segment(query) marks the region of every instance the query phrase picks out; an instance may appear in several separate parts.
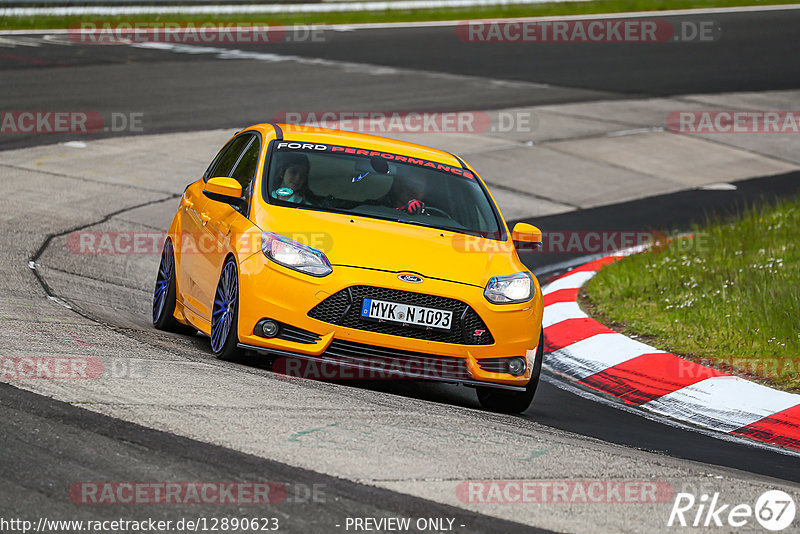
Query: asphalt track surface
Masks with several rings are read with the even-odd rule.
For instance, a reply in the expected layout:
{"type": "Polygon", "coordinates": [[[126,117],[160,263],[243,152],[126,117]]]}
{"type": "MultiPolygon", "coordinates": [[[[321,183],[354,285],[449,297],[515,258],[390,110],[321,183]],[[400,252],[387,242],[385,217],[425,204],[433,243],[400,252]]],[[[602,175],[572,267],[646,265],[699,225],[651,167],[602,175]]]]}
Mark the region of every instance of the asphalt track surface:
{"type": "Polygon", "coordinates": [[[0,408],[3,430],[0,442],[6,455],[17,460],[14,466],[5,461],[0,466],[4,482],[2,509],[3,516],[30,517],[32,510],[44,511],[52,518],[111,520],[126,517],[131,520],[172,520],[198,517],[197,507],[190,504],[157,508],[143,512],[138,506],[90,507],[78,508],[63,498],[77,471],[88,480],[141,480],[147,477],[154,480],[182,480],[244,482],[277,482],[284,485],[285,493],[265,515],[263,505],[221,505],[213,509],[213,516],[278,518],[281,531],[314,532],[324,525],[332,529],[347,516],[362,517],[398,516],[403,517],[454,517],[460,532],[549,532],[509,521],[493,518],[428,501],[323,475],[228,449],[168,434],[94,413],[0,383],[0,408]]]}
{"type": "MultiPolygon", "coordinates": [[[[53,109],[146,110],[152,118],[146,133],[207,129],[243,125],[286,109],[385,109],[389,99],[395,109],[480,109],[617,98],[634,95],[665,95],[742,90],[770,90],[800,87],[800,72],[796,67],[796,29],[800,13],[790,12],[712,16],[722,25],[724,43],[635,45],[536,45],[483,45],[459,42],[448,27],[336,32],[325,42],[269,45],[269,52],[510,81],[514,83],[486,88],[468,82],[459,95],[436,93],[436,77],[424,75],[403,85],[383,83],[381,76],[354,72],[352,82],[326,83],[325,66],[275,64],[280,72],[267,75],[247,61],[221,60],[207,55],[173,54],[158,50],[117,47],[47,45],[6,49],[0,55],[0,88],[5,109],[53,109]]],[[[112,419],[5,385],[0,386],[3,455],[20,461],[0,463],[3,478],[10,482],[3,490],[2,510],[22,514],[33,501],[45,509],[74,513],[74,507],[62,504],[64,486],[78,478],[132,480],[153,476],[175,479],[246,480],[256,471],[266,480],[321,481],[319,474],[112,419]],[[41,466],[52,466],[52,458],[59,457],[59,470],[41,466]]],[[[534,406],[522,417],[521,425],[528,421],[617,444],[793,482],[800,483],[800,463],[793,457],[668,426],[622,411],[542,381],[534,406]]],[[[794,174],[739,182],[736,192],[690,191],[530,220],[543,227],[564,229],[641,228],[645,221],[654,228],[686,229],[709,211],[728,212],[748,203],[799,192],[800,176],[794,174]]],[[[458,516],[474,532],[502,531],[511,532],[530,528],[376,488],[326,477],[328,491],[337,497],[326,504],[300,503],[283,517],[294,531],[301,531],[332,517],[389,514],[458,516]]],[[[355,384],[361,388],[473,408],[476,401],[459,390],[428,385],[355,384]]],[[[62,140],[57,135],[2,138],[0,148],[27,146],[62,140]]],[[[545,272],[548,265],[568,259],[532,255],[523,259],[532,267],[545,272]]],[[[113,512],[91,510],[87,516],[113,512]]]]}
{"type": "MultiPolygon", "coordinates": [[[[800,69],[796,68],[797,32],[800,10],[664,17],[674,25],[715,21],[721,34],[715,42],[663,43],[485,43],[460,41],[456,26],[322,32],[322,42],[315,42],[302,31],[296,35],[300,42],[212,44],[210,49],[230,49],[363,65],[346,78],[333,77],[324,63],[290,66],[218,60],[219,53],[167,53],[159,49],[73,43],[65,34],[37,46],[0,47],[0,91],[5,109],[90,109],[102,112],[146,112],[145,130],[152,133],[235,127],[270,119],[285,110],[448,110],[497,109],[540,104],[591,101],[628,97],[790,89],[800,87],[800,69]],[[440,79],[430,73],[480,77],[478,82],[464,81],[456,92],[441,93],[440,79]],[[387,67],[410,71],[399,79],[379,73],[387,67]],[[488,78],[505,84],[486,83],[488,78]]],[[[42,143],[40,136],[15,135],[0,140],[0,149],[42,143]]],[[[50,135],[48,142],[62,141],[59,135],[50,135]]]]}

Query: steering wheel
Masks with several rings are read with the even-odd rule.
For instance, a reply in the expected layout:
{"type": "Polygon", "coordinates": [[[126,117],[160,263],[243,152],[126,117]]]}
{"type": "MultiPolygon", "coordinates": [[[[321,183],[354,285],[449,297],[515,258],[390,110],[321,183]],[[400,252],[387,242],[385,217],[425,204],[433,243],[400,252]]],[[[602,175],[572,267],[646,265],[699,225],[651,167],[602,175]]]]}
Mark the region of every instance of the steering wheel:
{"type": "Polygon", "coordinates": [[[451,220],[454,220],[452,216],[443,210],[435,207],[428,206],[426,205],[423,212],[427,215],[435,215],[439,214],[439,215],[451,220]]]}

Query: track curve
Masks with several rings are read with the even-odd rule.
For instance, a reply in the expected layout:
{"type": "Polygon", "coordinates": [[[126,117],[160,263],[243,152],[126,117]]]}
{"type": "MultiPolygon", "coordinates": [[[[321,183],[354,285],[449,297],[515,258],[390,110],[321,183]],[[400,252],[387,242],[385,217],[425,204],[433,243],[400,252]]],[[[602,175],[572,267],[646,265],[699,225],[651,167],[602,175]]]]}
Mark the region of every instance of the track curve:
{"type": "MultiPolygon", "coordinates": [[[[289,106],[353,106],[362,93],[351,95],[354,77],[376,107],[387,95],[374,96],[379,88],[409,107],[454,105],[449,89],[466,81],[425,73],[417,81],[430,93],[403,98],[404,87],[385,83],[387,79],[364,71],[342,74],[340,67],[321,67],[314,73],[301,64],[281,62],[255,68],[251,63],[173,55],[165,56],[150,50],[88,51],[88,63],[65,48],[63,79],[83,78],[91,86],[111,69],[129,77],[123,95],[145,94],[141,87],[153,82],[159,89],[130,105],[155,110],[152,133],[179,128],[198,132],[100,140],[80,148],[49,144],[0,154],[0,167],[13,197],[5,201],[6,227],[1,260],[9,275],[0,283],[8,295],[2,320],[9,355],[55,354],[90,356],[104,361],[107,369],[125,369],[93,383],[24,382],[18,386],[55,399],[79,403],[91,412],[164,432],[156,441],[187,437],[186,447],[197,452],[210,443],[220,455],[231,451],[302,468],[308,481],[317,473],[363,483],[342,490],[350,496],[379,487],[392,505],[382,513],[396,513],[405,506],[420,515],[428,501],[450,506],[442,514],[463,510],[550,529],[574,531],[664,530],[671,502],[597,508],[590,504],[526,506],[490,505],[460,501],[456,487],[467,480],[535,479],[659,480],[679,489],[713,489],[738,502],[750,501],[766,489],[781,487],[796,497],[800,473],[796,458],[666,425],[617,409],[550,377],[543,383],[532,408],[520,418],[481,413],[471,389],[421,384],[339,384],[284,380],[257,357],[239,366],[215,361],[204,339],[157,333],[149,326],[150,296],[158,255],[77,255],[68,240],[75,231],[161,233],[174,209],[175,198],[185,184],[198,174],[232,130],[200,131],[245,122],[255,111],[247,106],[218,107],[210,114],[183,122],[160,116],[163,94],[170,89],[161,74],[186,72],[201,82],[198,94],[179,106],[184,117],[213,99],[214,76],[239,76],[248,70],[275,80],[307,76],[306,83],[317,83],[338,68],[337,82],[321,99],[308,89],[289,106]],[[40,202],[42,190],[56,192],[45,206],[40,202]],[[132,60],[134,67],[122,69],[121,60],[132,60]],[[422,500],[403,504],[406,494],[422,500]]],[[[789,195],[798,192],[797,173],[777,173],[788,160],[770,155],[771,177],[736,182],[737,190],[719,194],[692,189],[588,209],[580,202],[545,194],[527,202],[542,214],[525,219],[550,228],[639,227],[646,218],[650,223],[685,227],[705,209],[729,210],[759,195],[789,195]]],[[[559,89],[523,85],[500,85],[497,107],[559,101],[559,89]]],[[[332,524],[347,513],[376,513],[375,503],[361,499],[345,511],[321,504],[303,511],[291,507],[285,515],[320,514],[296,529],[332,524]]],[[[42,75],[38,67],[14,73],[2,82],[17,104],[30,106],[49,97],[44,90],[24,95],[26,84],[42,75]]],[[[472,109],[487,98],[486,82],[472,79],[457,106],[472,109]]],[[[577,100],[620,99],[621,95],[598,92],[596,87],[565,94],[577,100]]],[[[280,88],[257,114],[270,115],[291,92],[280,88]]],[[[77,467],[59,473],[60,485],[85,480],[89,474],[77,467]]],[[[530,257],[527,263],[543,272],[567,257],[530,257]]],[[[1,140],[5,147],[39,144],[41,136],[1,140]]],[[[145,461],[123,476],[158,476],[145,461]]],[[[164,460],[190,476],[200,476],[178,457],[164,460]]],[[[98,97],[109,110],[121,102],[112,90],[98,97]]],[[[246,77],[237,95],[241,100],[256,101],[246,77]]],[[[36,414],[29,411],[10,419],[22,430],[36,414]]],[[[486,531],[486,520],[470,514],[471,530],[486,531]]],[[[48,506],[74,513],[54,492],[48,506]]],[[[91,474],[101,479],[114,475],[112,469],[102,464],[91,474]]],[[[21,487],[26,472],[3,467],[21,487]]],[[[797,83],[781,78],[763,86],[776,89],[797,83]]],[[[21,438],[8,446],[21,453],[31,442],[21,438]]],[[[62,105],[73,106],[78,96],[66,94],[62,105]]],[[[366,35],[347,45],[362,50],[366,35]]],[[[8,413],[15,409],[10,396],[3,404],[8,413]]],[[[226,465],[244,465],[243,456],[226,465]]],[[[516,184],[507,197],[518,195],[516,184]]],[[[24,510],[17,500],[12,509],[24,510]]],[[[391,81],[405,78],[401,71],[391,81]]]]}

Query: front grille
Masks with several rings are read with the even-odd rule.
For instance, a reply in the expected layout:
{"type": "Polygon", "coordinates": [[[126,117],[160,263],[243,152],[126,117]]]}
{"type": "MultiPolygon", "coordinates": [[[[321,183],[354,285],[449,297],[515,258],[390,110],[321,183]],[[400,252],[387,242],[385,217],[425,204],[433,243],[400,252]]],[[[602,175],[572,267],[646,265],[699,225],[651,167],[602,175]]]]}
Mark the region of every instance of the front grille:
{"type": "Polygon", "coordinates": [[[503,373],[508,373],[506,365],[509,358],[492,358],[488,359],[478,359],[477,362],[479,367],[483,370],[488,372],[503,373]]]}
{"type": "Polygon", "coordinates": [[[405,337],[450,343],[473,345],[489,345],[494,343],[493,337],[477,312],[465,303],[455,299],[392,289],[367,286],[351,286],[332,295],[318,304],[308,313],[309,317],[332,324],[350,328],[405,337]],[[369,321],[362,319],[360,313],[363,298],[369,298],[446,310],[453,312],[453,324],[450,330],[425,329],[388,322],[369,321]]]}
{"type": "Polygon", "coordinates": [[[350,364],[386,372],[389,377],[395,374],[431,379],[469,380],[472,378],[467,369],[466,360],[461,358],[433,355],[380,347],[335,339],[322,355],[327,359],[332,359],[344,364],[350,364]]]}

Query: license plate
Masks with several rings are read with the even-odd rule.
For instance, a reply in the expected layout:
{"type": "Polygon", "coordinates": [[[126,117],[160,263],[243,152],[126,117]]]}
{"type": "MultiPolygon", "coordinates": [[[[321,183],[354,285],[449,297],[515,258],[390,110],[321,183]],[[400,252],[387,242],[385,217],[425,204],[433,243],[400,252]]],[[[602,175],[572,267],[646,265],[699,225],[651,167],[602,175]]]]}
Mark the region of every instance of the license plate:
{"type": "Polygon", "coordinates": [[[452,312],[448,311],[407,304],[396,303],[369,298],[365,298],[362,303],[361,316],[367,319],[386,321],[427,328],[435,328],[445,330],[449,330],[452,324],[452,312]]]}

